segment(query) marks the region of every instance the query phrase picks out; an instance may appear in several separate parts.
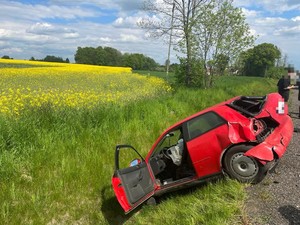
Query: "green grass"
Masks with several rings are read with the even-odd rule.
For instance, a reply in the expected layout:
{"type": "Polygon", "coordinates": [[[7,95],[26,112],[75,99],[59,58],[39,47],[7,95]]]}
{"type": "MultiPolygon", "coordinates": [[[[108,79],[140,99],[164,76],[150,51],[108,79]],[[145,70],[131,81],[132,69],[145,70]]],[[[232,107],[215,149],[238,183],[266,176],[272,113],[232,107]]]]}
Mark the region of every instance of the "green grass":
{"type": "Polygon", "coordinates": [[[49,67],[45,65],[35,65],[27,63],[26,64],[24,63],[25,64],[19,63],[8,63],[0,62],[0,69],[3,68],[20,68],[18,69],[27,68],[42,67],[49,67]]]}
{"type": "Polygon", "coordinates": [[[170,95],[151,100],[135,102],[124,106],[112,105],[101,106],[92,110],[73,110],[63,109],[55,112],[50,106],[44,106],[38,109],[26,112],[19,118],[0,117],[0,220],[2,224],[137,224],[236,224],[241,223],[243,216],[243,203],[246,197],[243,185],[231,180],[223,180],[196,188],[166,195],[157,206],[144,206],[125,216],[115,197],[111,187],[111,178],[114,168],[114,152],[116,143],[130,144],[136,147],[142,155],[145,155],[161,132],[174,123],[202,109],[237,95],[263,95],[276,90],[276,81],[256,78],[242,77],[223,77],[218,80],[214,89],[202,90],[180,88],[170,95]]]}
{"type": "Polygon", "coordinates": [[[158,71],[153,71],[141,70],[137,70],[132,72],[137,73],[143,75],[154,76],[165,79],[166,80],[171,83],[175,83],[175,76],[174,72],[170,72],[167,74],[166,72],[158,71]]]}

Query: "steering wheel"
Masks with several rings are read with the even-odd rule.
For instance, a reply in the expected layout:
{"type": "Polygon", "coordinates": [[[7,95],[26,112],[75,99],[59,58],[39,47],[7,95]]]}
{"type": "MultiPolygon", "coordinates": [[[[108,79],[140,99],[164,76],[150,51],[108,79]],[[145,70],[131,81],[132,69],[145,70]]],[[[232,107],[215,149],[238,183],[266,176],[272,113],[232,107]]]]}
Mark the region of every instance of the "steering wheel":
{"type": "Polygon", "coordinates": [[[168,147],[164,147],[162,150],[162,154],[168,159],[172,159],[171,158],[167,152],[169,149],[168,147]]]}

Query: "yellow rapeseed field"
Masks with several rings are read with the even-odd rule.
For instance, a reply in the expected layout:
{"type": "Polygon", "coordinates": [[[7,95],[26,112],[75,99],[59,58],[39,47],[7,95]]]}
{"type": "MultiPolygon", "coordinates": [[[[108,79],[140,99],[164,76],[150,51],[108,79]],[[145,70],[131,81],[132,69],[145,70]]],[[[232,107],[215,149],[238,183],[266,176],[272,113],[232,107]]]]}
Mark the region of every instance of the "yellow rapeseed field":
{"type": "Polygon", "coordinates": [[[0,113],[11,115],[19,115],[25,109],[32,107],[39,107],[46,104],[50,105],[54,108],[65,107],[78,108],[92,108],[100,104],[113,103],[118,104],[122,104],[144,98],[151,98],[171,91],[171,87],[163,80],[159,78],[141,75],[132,73],[131,68],[84,65],[78,64],[50,63],[33,61],[0,59],[0,113]]]}

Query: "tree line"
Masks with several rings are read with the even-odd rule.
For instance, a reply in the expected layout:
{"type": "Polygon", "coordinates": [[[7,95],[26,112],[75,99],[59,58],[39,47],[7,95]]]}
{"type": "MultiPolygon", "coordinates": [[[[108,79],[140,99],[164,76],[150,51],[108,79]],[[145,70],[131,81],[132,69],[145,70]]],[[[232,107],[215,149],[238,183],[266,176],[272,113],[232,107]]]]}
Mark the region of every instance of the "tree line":
{"type": "MultiPolygon", "coordinates": [[[[61,57],[51,55],[47,55],[45,58],[41,59],[35,59],[33,56],[28,60],[33,61],[37,61],[52,62],[66,63],[70,63],[70,61],[67,57],[65,60],[61,57]]],[[[11,56],[6,55],[5,55],[0,58],[5,59],[14,59],[9,57],[11,56]]]]}
{"type": "Polygon", "coordinates": [[[130,67],[134,70],[155,70],[159,65],[155,61],[155,60],[149,57],[139,53],[126,53],[122,54],[119,50],[111,47],[104,47],[100,46],[95,48],[93,47],[78,47],[75,56],[75,63],[86,64],[106,66],[121,66],[130,67]]]}
{"type": "Polygon", "coordinates": [[[33,61],[38,61],[53,62],[66,63],[70,63],[70,61],[67,57],[65,61],[62,57],[60,57],[51,55],[47,55],[45,58],[41,59],[36,59],[33,57],[32,57],[28,60],[33,61]]]}
{"type": "MultiPolygon", "coordinates": [[[[230,56],[223,54],[219,54],[216,58],[216,62],[209,61],[207,62],[205,74],[223,75],[232,75],[255,76],[274,78],[279,78],[292,68],[287,61],[287,55],[283,55],[278,47],[271,43],[263,43],[241,52],[234,63],[230,65],[230,56]]],[[[151,58],[139,53],[130,54],[128,53],[123,54],[116,49],[109,47],[99,47],[95,48],[91,47],[78,48],[75,57],[76,63],[96,65],[117,66],[125,66],[133,68],[135,70],[147,70],[166,71],[166,65],[159,65],[151,58]]],[[[186,62],[182,57],[180,60],[180,64],[174,63],[169,66],[169,71],[175,72],[177,79],[177,83],[184,84],[185,82],[180,75],[186,72],[186,62]]],[[[62,57],[47,55],[45,58],[41,59],[30,58],[31,61],[41,61],[52,62],[71,63],[67,57],[65,61],[62,57]]],[[[198,62],[193,62],[192,68],[198,75],[201,79],[201,73],[204,69],[200,66],[204,63],[199,60],[198,62]]],[[[1,59],[14,59],[7,55],[3,55],[1,59]]]]}

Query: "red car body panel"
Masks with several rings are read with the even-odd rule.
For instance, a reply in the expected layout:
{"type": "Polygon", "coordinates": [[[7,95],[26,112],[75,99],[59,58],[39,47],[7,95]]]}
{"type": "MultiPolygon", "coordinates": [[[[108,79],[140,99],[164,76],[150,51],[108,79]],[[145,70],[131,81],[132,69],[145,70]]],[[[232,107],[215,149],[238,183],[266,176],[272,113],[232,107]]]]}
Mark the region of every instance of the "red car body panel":
{"type": "Polygon", "coordinates": [[[224,125],[219,127],[212,131],[206,133],[201,136],[201,138],[196,138],[192,140],[187,143],[187,147],[195,170],[198,177],[201,177],[220,172],[221,166],[219,158],[225,146],[227,146],[231,143],[228,137],[227,125],[224,125]]]}
{"type": "Polygon", "coordinates": [[[132,207],[129,203],[127,199],[126,194],[121,181],[119,177],[113,176],[112,180],[112,184],[114,192],[120,204],[124,210],[126,212],[127,212],[132,209],[132,207]]]}
{"type": "MultiPolygon", "coordinates": [[[[152,146],[144,161],[147,165],[149,172],[146,179],[153,184],[146,184],[147,187],[153,185],[153,190],[148,190],[144,196],[130,201],[125,186],[127,181],[136,178],[129,173],[124,175],[118,173],[119,169],[117,167],[112,180],[112,185],[116,196],[120,204],[126,213],[132,210],[154,195],[172,190],[180,186],[188,185],[194,182],[216,174],[222,173],[223,169],[222,160],[228,149],[234,146],[244,144],[254,146],[243,155],[257,159],[263,165],[281,158],[286,150],[289,143],[292,137],[293,129],[293,124],[291,119],[288,115],[288,108],[279,94],[272,93],[261,99],[262,103],[255,113],[248,112],[232,104],[243,97],[236,97],[224,102],[208,108],[188,117],[165,130],[152,146]],[[188,174],[185,179],[166,180],[162,183],[159,179],[159,174],[165,171],[154,172],[161,167],[169,167],[159,163],[159,159],[157,160],[158,166],[151,164],[151,159],[155,159],[157,149],[167,136],[171,132],[179,128],[183,130],[184,140],[188,155],[190,159],[193,172],[190,177],[188,174]],[[201,135],[189,138],[186,133],[189,121],[202,116],[208,113],[212,113],[216,115],[224,121],[215,127],[207,130],[201,135]],[[270,126],[270,131],[265,128],[270,126]]],[[[136,170],[132,171],[139,176],[138,164],[136,170]]],[[[143,190],[141,186],[141,194],[143,190]]],[[[246,96],[246,103],[248,101],[246,96]]]]}

